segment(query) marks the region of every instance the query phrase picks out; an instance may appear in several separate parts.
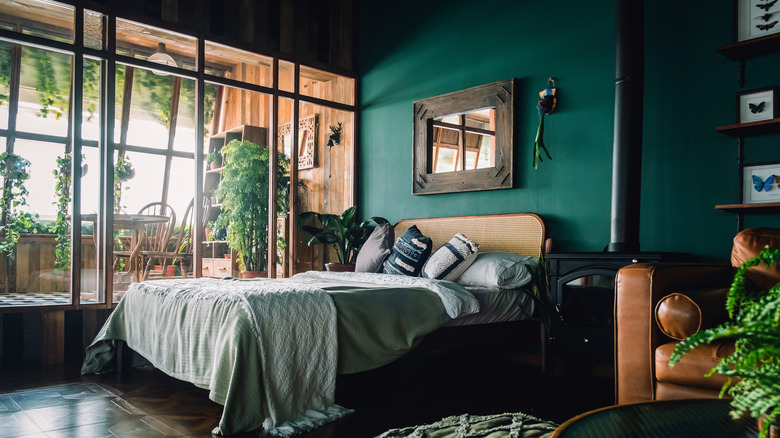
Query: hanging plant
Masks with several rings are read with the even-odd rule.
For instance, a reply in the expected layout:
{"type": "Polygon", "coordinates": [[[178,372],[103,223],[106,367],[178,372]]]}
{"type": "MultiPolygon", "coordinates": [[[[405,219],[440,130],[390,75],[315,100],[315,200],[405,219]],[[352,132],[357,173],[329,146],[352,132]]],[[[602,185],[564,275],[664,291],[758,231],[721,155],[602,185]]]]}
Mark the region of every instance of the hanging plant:
{"type": "Polygon", "coordinates": [[[52,60],[49,52],[44,50],[35,50],[40,54],[37,65],[36,90],[41,106],[39,110],[38,116],[45,118],[52,114],[57,121],[62,117],[65,106],[65,100],[57,85],[56,74],[55,70],[52,64],[52,60]]]}
{"type": "Polygon", "coordinates": [[[126,186],[123,187],[123,183],[131,179],[135,176],[135,171],[128,157],[120,154],[117,158],[114,168],[114,213],[120,213],[124,207],[121,204],[121,197],[123,189],[128,190],[131,188],[126,186]]]}
{"type": "Polygon", "coordinates": [[[2,220],[0,224],[0,252],[5,253],[9,259],[15,259],[14,251],[21,232],[30,230],[34,233],[38,231],[35,225],[35,219],[39,216],[22,211],[23,207],[27,205],[27,197],[29,193],[24,183],[31,177],[28,171],[31,163],[27,160],[15,154],[9,152],[0,153],[0,168],[4,181],[2,189],[2,202],[0,209],[2,220]]]}
{"type": "Polygon", "coordinates": [[[49,231],[56,235],[55,260],[55,265],[54,272],[61,273],[70,268],[70,253],[71,245],[70,236],[71,224],[68,218],[68,211],[71,200],[70,194],[72,178],[71,179],[72,155],[69,151],[62,156],[57,158],[56,161],[57,166],[53,172],[55,179],[55,195],[56,201],[52,203],[57,207],[56,221],[50,227],[49,231]]]}

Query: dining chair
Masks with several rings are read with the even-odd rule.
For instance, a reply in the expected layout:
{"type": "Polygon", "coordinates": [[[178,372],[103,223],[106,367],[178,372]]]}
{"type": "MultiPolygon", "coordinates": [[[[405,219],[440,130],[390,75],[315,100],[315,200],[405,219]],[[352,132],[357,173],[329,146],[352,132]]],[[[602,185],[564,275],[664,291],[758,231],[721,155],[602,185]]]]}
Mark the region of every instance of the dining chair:
{"type": "MultiPolygon", "coordinates": [[[[195,208],[194,197],[188,205],[183,216],[178,232],[175,232],[169,243],[165,248],[161,248],[145,250],[140,251],[140,256],[146,260],[143,276],[144,280],[148,278],[154,266],[153,261],[158,260],[161,262],[162,272],[166,273],[166,267],[170,264],[175,264],[176,259],[180,261],[181,275],[186,278],[192,267],[193,253],[193,247],[200,239],[192,239],[195,232],[195,208]],[[188,264],[189,269],[185,268],[188,264]]],[[[206,220],[211,204],[210,198],[203,195],[201,216],[199,220],[201,224],[201,229],[205,228],[206,220]]]]}
{"type": "Polygon", "coordinates": [[[131,242],[131,246],[128,250],[124,249],[114,251],[114,270],[116,271],[120,259],[125,259],[129,260],[129,270],[135,274],[139,281],[141,280],[140,276],[142,272],[141,263],[141,251],[149,251],[162,250],[167,247],[171,234],[173,228],[176,223],[176,215],[172,207],[166,203],[157,201],[147,204],[139,210],[137,216],[167,216],[168,219],[163,221],[138,221],[143,223],[142,232],[135,236],[135,242],[131,242]]]}

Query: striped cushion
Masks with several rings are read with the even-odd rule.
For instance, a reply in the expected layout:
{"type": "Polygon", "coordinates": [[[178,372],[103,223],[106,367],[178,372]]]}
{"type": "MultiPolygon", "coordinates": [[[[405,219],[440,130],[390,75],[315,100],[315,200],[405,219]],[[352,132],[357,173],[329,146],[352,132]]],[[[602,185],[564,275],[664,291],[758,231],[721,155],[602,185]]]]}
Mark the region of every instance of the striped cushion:
{"type": "Polygon", "coordinates": [[[458,233],[447,243],[434,252],[422,268],[422,277],[434,279],[453,280],[458,278],[469,266],[474,261],[479,250],[479,244],[468,239],[465,235],[458,233]]]}
{"type": "Polygon", "coordinates": [[[425,236],[413,225],[398,239],[393,247],[392,251],[384,263],[383,269],[383,273],[398,275],[419,276],[422,268],[432,251],[432,242],[430,238],[425,236]]]}

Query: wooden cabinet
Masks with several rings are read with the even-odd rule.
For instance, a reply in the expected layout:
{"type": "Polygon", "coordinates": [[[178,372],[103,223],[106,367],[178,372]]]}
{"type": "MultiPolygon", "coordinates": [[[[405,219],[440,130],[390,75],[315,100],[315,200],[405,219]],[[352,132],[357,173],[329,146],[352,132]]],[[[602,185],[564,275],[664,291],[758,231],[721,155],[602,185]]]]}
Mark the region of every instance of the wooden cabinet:
{"type": "MultiPolygon", "coordinates": [[[[226,241],[222,238],[217,240],[203,241],[204,249],[202,263],[202,276],[219,278],[227,276],[238,277],[238,265],[235,254],[229,248],[226,241]]],[[[218,154],[222,156],[224,146],[233,140],[248,141],[267,147],[267,132],[266,128],[248,125],[243,125],[236,128],[224,131],[214,135],[209,139],[207,154],[218,154]]],[[[223,160],[216,160],[216,165],[206,164],[204,175],[204,184],[203,191],[205,195],[211,197],[211,206],[209,213],[208,222],[216,222],[221,212],[221,202],[214,194],[222,178],[222,166],[223,160]]]]}

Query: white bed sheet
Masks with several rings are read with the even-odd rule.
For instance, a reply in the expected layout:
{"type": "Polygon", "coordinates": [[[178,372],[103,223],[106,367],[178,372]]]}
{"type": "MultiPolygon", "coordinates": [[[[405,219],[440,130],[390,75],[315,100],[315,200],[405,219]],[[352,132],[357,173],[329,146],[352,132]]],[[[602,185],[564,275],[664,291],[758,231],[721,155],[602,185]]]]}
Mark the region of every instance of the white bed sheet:
{"type": "Polygon", "coordinates": [[[472,293],[479,303],[480,309],[478,313],[464,316],[447,322],[444,326],[463,326],[515,321],[531,319],[535,309],[535,300],[528,295],[534,292],[523,288],[509,289],[477,287],[465,287],[468,291],[472,293]]]}

